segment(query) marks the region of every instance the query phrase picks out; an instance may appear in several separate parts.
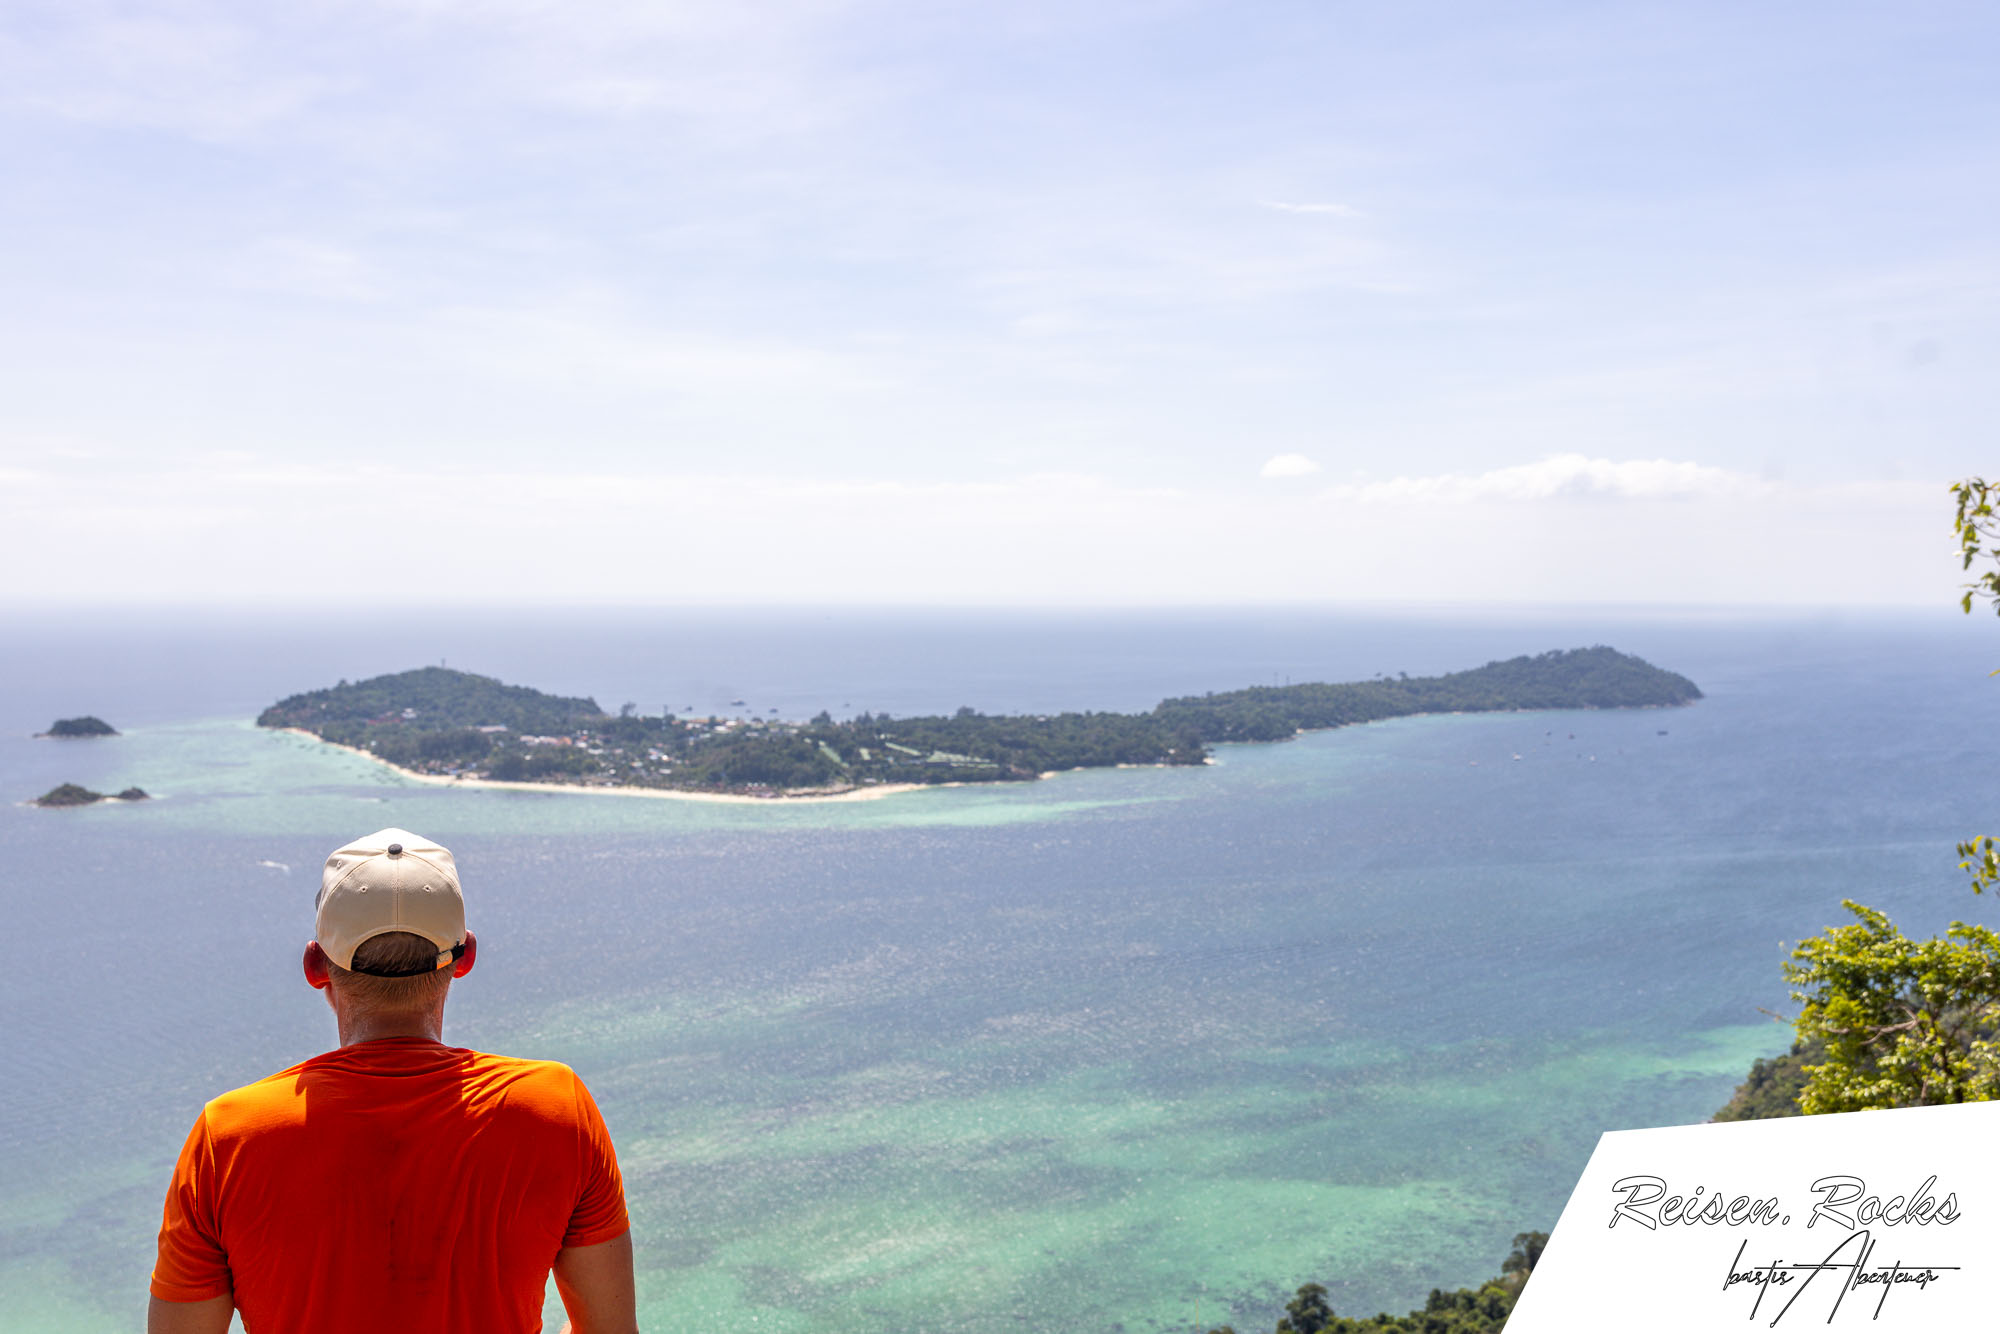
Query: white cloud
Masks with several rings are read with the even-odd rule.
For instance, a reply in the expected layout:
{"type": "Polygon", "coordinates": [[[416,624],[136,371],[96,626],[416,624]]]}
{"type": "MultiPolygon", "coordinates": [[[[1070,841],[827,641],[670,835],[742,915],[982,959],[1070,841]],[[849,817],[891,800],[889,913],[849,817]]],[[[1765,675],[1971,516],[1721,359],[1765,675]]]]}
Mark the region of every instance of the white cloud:
{"type": "MultiPolygon", "coordinates": [[[[1691,493],[1681,503],[1524,505],[1505,490],[1454,508],[1446,527],[1404,505],[1337,502],[1287,488],[1164,489],[1079,474],[1019,474],[964,482],[702,473],[312,466],[214,457],[114,468],[83,466],[0,477],[0,565],[39,572],[1,601],[235,603],[378,597],[387,589],[420,601],[510,604],[546,602],[1035,605],[1298,603],[1302,602],[1724,604],[1795,602],[1833,588],[1844,602],[1950,606],[1958,572],[1940,542],[1945,502],[1938,485],[1878,482],[1837,486],[1759,483],[1767,492],[1691,493]],[[301,541],[299,535],[352,495],[407,497],[424,515],[415,541],[406,504],[346,506],[337,541],[301,541]],[[1800,552],[1812,552],[1813,585],[1799,588],[1800,552]],[[72,555],[53,568],[40,557],[58,547],[72,555]],[[949,551],[950,560],[912,560],[921,551],[949,551]]],[[[1627,474],[1628,494],[1644,495],[1644,472],[1627,474]]]]}
{"type": "Polygon", "coordinates": [[[1334,202],[1290,202],[1266,200],[1260,201],[1263,207],[1284,212],[1299,214],[1313,214],[1349,218],[1359,218],[1364,216],[1361,211],[1345,204],[1334,202]]]}
{"type": "Polygon", "coordinates": [[[698,331],[658,329],[631,318],[614,303],[585,299],[539,308],[461,308],[442,312],[420,328],[420,342],[442,359],[462,364],[481,374],[530,379],[562,386],[593,388],[624,386],[659,392],[761,394],[808,391],[822,393],[874,392],[890,387],[878,369],[799,339],[732,338],[698,331]]]}
{"type": "Polygon", "coordinates": [[[348,248],[300,237],[271,237],[250,247],[242,263],[238,280],[249,288],[337,302],[363,302],[377,300],[384,295],[382,284],[368,260],[348,248]]]}
{"type": "Polygon", "coordinates": [[[614,114],[635,114],[654,110],[672,101],[666,85],[660,80],[608,75],[581,78],[551,89],[549,95],[552,101],[573,106],[581,110],[614,114]]]}
{"type": "Polygon", "coordinates": [[[1529,502],[1571,498],[1604,498],[1628,500],[1682,500],[1696,498],[1751,497],[1770,494],[1778,484],[1745,474],[1694,462],[1661,459],[1616,461],[1567,452],[1529,464],[1505,467],[1476,474],[1454,473],[1345,484],[1328,489],[1326,497],[1335,501],[1430,503],[1466,503],[1480,501],[1529,502]]]}
{"type": "Polygon", "coordinates": [[[1320,465],[1306,456],[1295,453],[1287,453],[1274,456],[1263,465],[1259,475],[1264,478],[1286,478],[1310,475],[1320,471],[1320,465]]]}
{"type": "Polygon", "coordinates": [[[171,17],[117,11],[117,7],[73,7],[30,41],[0,41],[0,71],[7,89],[0,102],[65,119],[103,125],[167,129],[202,139],[235,139],[296,116],[335,89],[333,81],[303,68],[281,68],[254,26],[199,6],[171,17]]]}

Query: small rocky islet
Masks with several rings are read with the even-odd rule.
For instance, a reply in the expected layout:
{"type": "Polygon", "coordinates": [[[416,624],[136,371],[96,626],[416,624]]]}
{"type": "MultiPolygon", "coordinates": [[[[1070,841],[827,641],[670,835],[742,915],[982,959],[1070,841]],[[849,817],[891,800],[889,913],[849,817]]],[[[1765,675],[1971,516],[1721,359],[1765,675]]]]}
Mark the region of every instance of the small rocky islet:
{"type": "Polygon", "coordinates": [[[92,715],[55,720],[47,731],[37,734],[38,737],[61,739],[79,739],[121,735],[118,731],[102,719],[92,715]]]}
{"type": "Polygon", "coordinates": [[[32,804],[44,808],[59,808],[83,806],[109,800],[128,802],[148,800],[150,794],[135,785],[114,794],[101,793],[74,783],[63,783],[34,799],[32,804]]]}
{"type": "MultiPolygon", "coordinates": [[[[135,785],[113,794],[97,792],[79,784],[66,782],[59,785],[28,803],[43,808],[64,808],[88,805],[108,800],[131,802],[149,800],[150,794],[135,785]]],[[[84,715],[79,717],[58,719],[44,732],[36,734],[37,738],[78,739],[120,736],[119,731],[103,720],[93,715],[84,715]]]]}

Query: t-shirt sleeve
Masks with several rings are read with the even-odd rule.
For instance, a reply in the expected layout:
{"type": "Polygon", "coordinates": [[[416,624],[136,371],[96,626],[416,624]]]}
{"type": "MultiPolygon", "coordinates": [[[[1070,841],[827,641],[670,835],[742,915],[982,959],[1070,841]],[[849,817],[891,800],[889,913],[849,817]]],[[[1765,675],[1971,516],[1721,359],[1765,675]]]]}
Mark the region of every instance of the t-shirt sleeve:
{"type": "Polygon", "coordinates": [[[621,1176],[611,1138],[595,1102],[580,1079],[575,1081],[577,1103],[579,1146],[582,1170],[579,1196],[563,1238],[563,1247],[588,1246],[611,1240],[629,1229],[621,1176]]]}
{"type": "Polygon", "coordinates": [[[205,1111],[192,1128],[181,1151],[165,1200],[156,1261],[150,1284],[151,1295],[165,1301],[200,1301],[232,1292],[232,1280],[226,1253],[221,1245],[215,1212],[215,1165],[205,1111]]]}

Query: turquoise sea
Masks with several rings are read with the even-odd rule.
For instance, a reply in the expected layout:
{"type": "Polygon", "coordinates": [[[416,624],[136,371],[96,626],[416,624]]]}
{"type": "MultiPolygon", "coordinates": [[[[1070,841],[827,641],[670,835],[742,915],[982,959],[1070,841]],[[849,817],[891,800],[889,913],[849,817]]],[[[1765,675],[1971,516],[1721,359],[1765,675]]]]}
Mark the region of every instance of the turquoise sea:
{"type": "Polygon", "coordinates": [[[332,1024],[296,971],[321,858],[345,838],[394,823],[446,841],[459,856],[482,958],[452,997],[452,1041],[571,1062],[594,1087],[620,1146],[636,1227],[645,1327],[688,1331],[1168,1331],[1221,1321],[1267,1330],[1289,1288],[1318,1278],[1343,1314],[1398,1309],[1494,1273],[1515,1231],[1550,1226],[1601,1130],[1704,1120],[1756,1056],[1783,1048],[1783,950],[1859,897],[1923,932],[1986,910],[1954,869],[1953,840],[1997,825],[1979,781],[1999,689],[2000,629],[1941,608],[1935,615],[1170,613],[428,612],[388,607],[329,615],[105,614],[84,621],[13,613],[0,630],[0,1289],[0,1330],[76,1331],[136,1328],[166,1174],[202,1099],[325,1048],[332,1024]],[[1031,785],[933,790],[862,803],[738,805],[419,788],[361,759],[248,724],[280,694],[438,660],[613,706],[811,712],[1145,708],[1164,695],[1256,683],[1451,670],[1522,652],[1603,642],[1693,676],[1709,697],[1688,710],[1417,718],[1222,752],[1206,769],[1074,772],[1031,785]],[[153,803],[49,812],[14,804],[62,781],[157,792],[153,803]],[[126,732],[105,742],[31,740],[54,717],[97,712],[126,732]]]}

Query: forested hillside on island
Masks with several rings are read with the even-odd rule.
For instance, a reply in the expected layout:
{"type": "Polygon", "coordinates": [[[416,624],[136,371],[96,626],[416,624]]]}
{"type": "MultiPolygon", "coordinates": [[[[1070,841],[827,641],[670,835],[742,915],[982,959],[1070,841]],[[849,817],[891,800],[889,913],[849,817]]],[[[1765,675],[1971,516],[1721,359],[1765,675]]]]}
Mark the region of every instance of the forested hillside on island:
{"type": "Polygon", "coordinates": [[[362,745],[379,730],[407,725],[410,730],[428,731],[496,726],[523,733],[551,733],[602,721],[606,715],[593,699],[553,696],[529,687],[505,685],[491,678],[441,667],[428,667],[353,683],[342,680],[337,686],[290,697],[266,709],[257,720],[259,726],[303,728],[339,744],[362,745]]]}
{"type": "Polygon", "coordinates": [[[1219,694],[1169,699],[1155,708],[1156,715],[1193,729],[1206,742],[1276,740],[1304,731],[1416,714],[1520,710],[1681,706],[1703,697],[1693,681],[1610,648],[1600,646],[1521,657],[1431,678],[1385,677],[1358,683],[1255,687],[1219,694]]]}
{"type": "Polygon", "coordinates": [[[1074,712],[1039,715],[986,715],[968,707],[949,715],[902,718],[866,713],[840,722],[823,713],[808,721],[604,713],[592,698],[562,698],[445,667],[430,667],[295,695],[267,708],[258,719],[259,726],[298,729],[420,772],[502,780],[765,793],[842,790],[875,784],[1026,780],[1056,770],[1121,765],[1202,764],[1215,743],[1282,740],[1303,731],[1416,714],[1531,709],[1651,707],[1691,703],[1702,695],[1690,680],[1609,648],[1598,647],[1525,656],[1443,676],[1268,687],[1168,700],[1146,713],[1074,712]]]}

